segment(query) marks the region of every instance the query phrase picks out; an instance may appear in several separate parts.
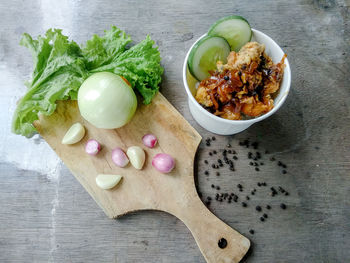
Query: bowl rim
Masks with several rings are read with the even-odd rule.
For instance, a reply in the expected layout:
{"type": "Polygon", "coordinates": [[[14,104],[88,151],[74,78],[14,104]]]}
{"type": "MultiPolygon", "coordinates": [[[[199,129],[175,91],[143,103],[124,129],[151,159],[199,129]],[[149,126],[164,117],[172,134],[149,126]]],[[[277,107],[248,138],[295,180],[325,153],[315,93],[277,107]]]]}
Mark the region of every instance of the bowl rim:
{"type": "MultiPolygon", "coordinates": [[[[286,86],[287,87],[282,96],[284,96],[279,100],[278,104],[274,105],[274,108],[268,112],[256,118],[245,120],[230,120],[219,117],[211,113],[204,109],[202,105],[199,104],[192,94],[189,88],[187,81],[187,64],[190,52],[199,40],[208,35],[205,33],[196,40],[192,45],[188,51],[185,58],[183,66],[183,81],[185,88],[187,94],[191,101],[198,107],[199,107],[201,112],[213,120],[229,124],[252,124],[256,122],[260,121],[272,115],[282,106],[286,99],[288,95],[290,90],[291,80],[291,74],[289,62],[287,57],[285,60],[286,67],[284,71],[283,78],[288,75],[286,86]]],[[[277,48],[280,52],[285,53],[279,45],[270,37],[264,33],[258,30],[252,28],[252,33],[253,31],[252,37],[255,34],[260,34],[264,37],[270,40],[274,44],[275,44],[277,48]]]]}

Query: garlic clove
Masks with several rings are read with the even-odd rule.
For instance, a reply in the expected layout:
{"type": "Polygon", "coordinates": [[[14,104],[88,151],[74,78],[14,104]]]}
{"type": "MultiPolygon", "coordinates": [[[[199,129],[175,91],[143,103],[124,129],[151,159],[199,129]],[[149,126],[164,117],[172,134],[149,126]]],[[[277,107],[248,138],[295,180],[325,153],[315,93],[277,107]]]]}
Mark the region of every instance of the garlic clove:
{"type": "Polygon", "coordinates": [[[145,161],[145,153],[143,149],[137,146],[130,146],[127,151],[127,155],[130,161],[134,168],[141,170],[143,166],[145,161]]]}
{"type": "Polygon", "coordinates": [[[80,123],[76,123],[72,125],[66,133],[62,140],[62,144],[74,144],[78,142],[83,138],[85,134],[85,130],[84,126],[80,123]]]}
{"type": "Polygon", "coordinates": [[[123,176],[111,174],[99,174],[96,178],[96,185],[102,189],[108,190],[106,189],[111,189],[117,185],[120,181],[122,177],[123,176]]]}

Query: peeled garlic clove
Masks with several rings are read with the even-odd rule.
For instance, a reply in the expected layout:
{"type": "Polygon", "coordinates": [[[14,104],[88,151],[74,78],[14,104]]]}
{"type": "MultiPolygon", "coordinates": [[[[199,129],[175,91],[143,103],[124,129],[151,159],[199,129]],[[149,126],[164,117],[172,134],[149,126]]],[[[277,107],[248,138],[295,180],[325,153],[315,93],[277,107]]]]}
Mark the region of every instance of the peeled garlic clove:
{"type": "Polygon", "coordinates": [[[96,178],[96,185],[102,189],[108,190],[106,189],[111,189],[117,185],[120,181],[122,177],[123,176],[111,174],[99,174],[96,178]]]}
{"type": "Polygon", "coordinates": [[[145,161],[145,153],[143,149],[137,146],[131,146],[133,147],[129,147],[127,151],[127,155],[130,161],[134,168],[141,170],[143,166],[145,161]]]}
{"type": "Polygon", "coordinates": [[[83,138],[85,134],[85,130],[84,126],[80,123],[76,123],[72,125],[66,133],[62,140],[62,144],[74,144],[78,142],[83,138]]]}

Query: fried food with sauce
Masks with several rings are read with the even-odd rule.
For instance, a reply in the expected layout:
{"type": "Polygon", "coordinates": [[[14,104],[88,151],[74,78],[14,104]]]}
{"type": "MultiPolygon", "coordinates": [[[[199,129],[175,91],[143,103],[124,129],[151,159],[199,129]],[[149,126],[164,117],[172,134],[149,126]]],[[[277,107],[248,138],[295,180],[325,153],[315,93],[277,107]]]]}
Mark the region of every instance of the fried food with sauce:
{"type": "Polygon", "coordinates": [[[275,94],[279,89],[283,76],[285,66],[284,62],[286,55],[283,56],[282,60],[275,65],[272,60],[265,52],[265,46],[256,42],[249,42],[243,46],[239,52],[231,51],[227,59],[227,65],[218,60],[216,72],[210,72],[211,76],[201,81],[198,87],[196,95],[196,99],[201,105],[214,114],[223,118],[233,120],[239,120],[245,117],[257,117],[270,111],[274,106],[273,98],[275,94]]]}

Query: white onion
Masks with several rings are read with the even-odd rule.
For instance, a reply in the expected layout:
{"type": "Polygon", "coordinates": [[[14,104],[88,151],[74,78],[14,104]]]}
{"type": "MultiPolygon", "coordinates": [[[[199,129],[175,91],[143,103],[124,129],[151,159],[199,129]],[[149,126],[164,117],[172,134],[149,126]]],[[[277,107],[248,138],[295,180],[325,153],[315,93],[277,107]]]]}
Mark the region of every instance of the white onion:
{"type": "Polygon", "coordinates": [[[149,148],[153,148],[156,144],[157,143],[157,139],[155,135],[151,134],[147,134],[143,136],[142,140],[145,146],[149,148]]]}
{"type": "Polygon", "coordinates": [[[168,154],[163,153],[159,153],[153,157],[152,164],[152,166],[160,172],[163,173],[168,173],[172,171],[175,165],[175,160],[168,154]]]}
{"type": "Polygon", "coordinates": [[[100,73],[95,73],[86,79],[82,84],[78,92],[78,104],[80,112],[83,118],[98,128],[109,129],[119,128],[129,122],[135,113],[137,106],[137,98],[132,88],[124,78],[113,73],[107,72],[98,72],[100,73]]]}
{"type": "Polygon", "coordinates": [[[93,139],[89,139],[86,144],[85,149],[86,153],[88,153],[90,155],[95,155],[101,150],[101,146],[98,141],[97,141],[93,139]]]}
{"type": "Polygon", "coordinates": [[[112,154],[112,160],[116,165],[120,167],[124,167],[129,163],[129,159],[128,158],[124,152],[121,148],[117,147],[118,148],[113,149],[112,154]]]}

